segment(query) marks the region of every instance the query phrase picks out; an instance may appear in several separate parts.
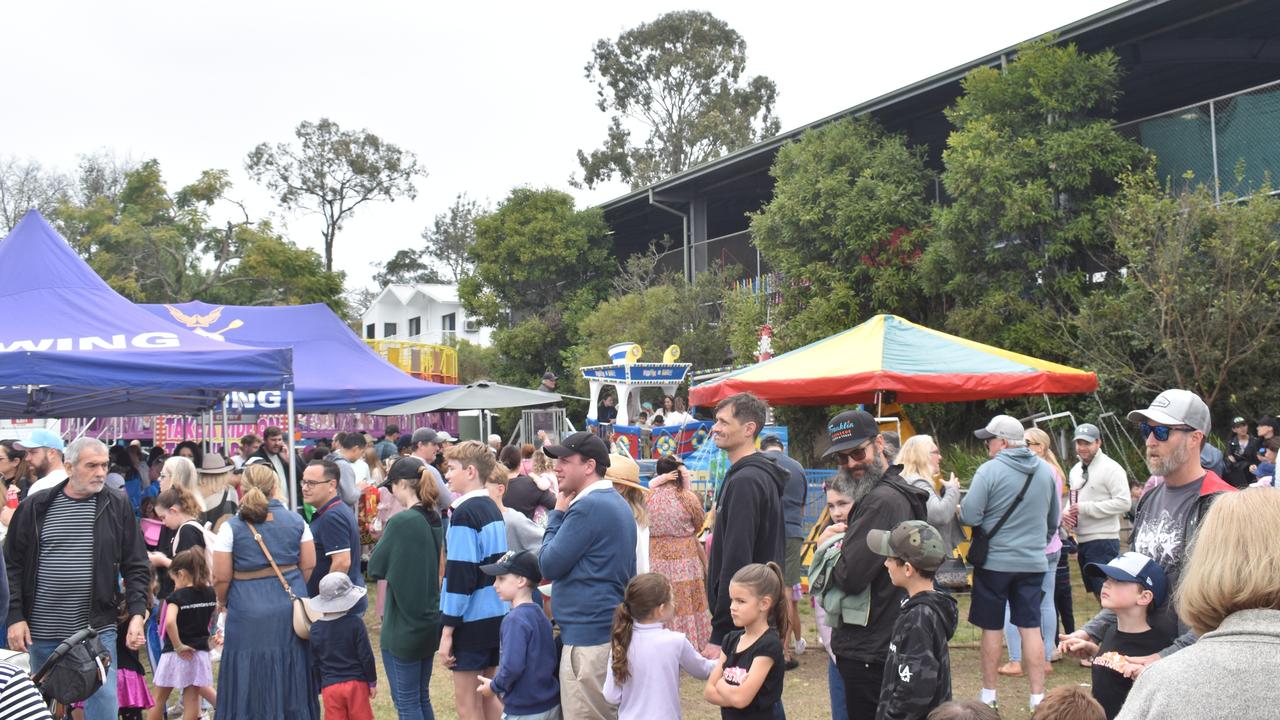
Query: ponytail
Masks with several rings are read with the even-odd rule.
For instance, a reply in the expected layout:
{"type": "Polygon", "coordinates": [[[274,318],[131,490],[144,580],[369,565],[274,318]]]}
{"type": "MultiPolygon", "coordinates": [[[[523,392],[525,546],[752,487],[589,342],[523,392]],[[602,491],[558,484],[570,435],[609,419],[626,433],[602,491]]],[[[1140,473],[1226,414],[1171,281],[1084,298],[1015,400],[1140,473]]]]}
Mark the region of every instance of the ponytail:
{"type": "Polygon", "coordinates": [[[183,572],[191,578],[193,587],[197,589],[207,589],[211,583],[211,573],[205,549],[201,547],[193,547],[180,552],[174,557],[170,566],[170,573],[183,572]]]}
{"type": "Polygon", "coordinates": [[[772,601],[768,617],[769,625],[773,627],[781,637],[785,638],[789,631],[788,608],[785,596],[786,585],[781,567],[774,561],[766,564],[755,563],[747,565],[738,570],[730,581],[744,587],[758,597],[768,597],[772,601]]]}
{"type": "Polygon", "coordinates": [[[626,587],[623,601],[616,607],[611,634],[611,667],[616,684],[623,685],[630,679],[628,653],[635,622],[648,620],[661,605],[672,602],[672,586],[666,577],[658,573],[644,573],[633,578],[626,587]]]}
{"type": "Polygon", "coordinates": [[[239,504],[239,517],[246,522],[255,523],[261,523],[267,519],[269,498],[275,492],[279,480],[274,470],[265,464],[248,465],[243,474],[242,487],[248,487],[239,504]]]}

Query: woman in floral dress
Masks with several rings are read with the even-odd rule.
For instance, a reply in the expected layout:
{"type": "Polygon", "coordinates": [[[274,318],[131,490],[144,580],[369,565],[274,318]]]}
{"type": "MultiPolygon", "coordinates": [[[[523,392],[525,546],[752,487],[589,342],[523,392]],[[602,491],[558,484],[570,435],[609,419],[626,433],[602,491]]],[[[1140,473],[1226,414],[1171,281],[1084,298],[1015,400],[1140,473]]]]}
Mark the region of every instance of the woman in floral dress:
{"type": "Polygon", "coordinates": [[[704,515],[701,500],[689,489],[690,475],[680,459],[674,456],[665,456],[656,463],[657,474],[650,483],[651,492],[647,500],[650,535],[650,571],[666,575],[673,587],[675,615],[667,628],[684,634],[695,648],[705,649],[710,637],[711,627],[704,582],[706,562],[703,550],[696,537],[703,525],[704,515]]]}

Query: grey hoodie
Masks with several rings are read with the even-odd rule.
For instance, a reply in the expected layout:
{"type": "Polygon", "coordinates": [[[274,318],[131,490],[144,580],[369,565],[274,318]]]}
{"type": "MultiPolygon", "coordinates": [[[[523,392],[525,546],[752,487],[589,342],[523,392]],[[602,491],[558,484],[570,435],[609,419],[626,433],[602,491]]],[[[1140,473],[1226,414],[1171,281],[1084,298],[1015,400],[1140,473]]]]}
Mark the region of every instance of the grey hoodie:
{"type": "Polygon", "coordinates": [[[1034,475],[1022,502],[991,542],[984,569],[1006,572],[1044,572],[1049,569],[1044,549],[1057,530],[1059,509],[1055,478],[1051,467],[1025,447],[1005,449],[977,469],[960,509],[960,520],[964,525],[981,526],[989,532],[1015,500],[1029,474],[1034,475]]]}
{"type": "Polygon", "coordinates": [[[1252,609],[1235,612],[1225,618],[1218,628],[1202,636],[1198,642],[1149,666],[1136,681],[1119,715],[1118,720],[1135,720],[1143,718],[1211,720],[1219,718],[1226,720],[1273,717],[1280,704],[1280,685],[1275,682],[1273,670],[1280,664],[1280,610],[1252,609]]]}

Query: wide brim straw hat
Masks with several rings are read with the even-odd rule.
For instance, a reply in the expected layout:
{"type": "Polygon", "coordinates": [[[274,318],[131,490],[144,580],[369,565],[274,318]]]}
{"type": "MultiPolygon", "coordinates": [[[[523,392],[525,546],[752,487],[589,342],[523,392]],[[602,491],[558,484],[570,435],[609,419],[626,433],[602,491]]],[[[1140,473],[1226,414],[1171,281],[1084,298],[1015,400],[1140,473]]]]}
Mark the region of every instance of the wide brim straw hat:
{"type": "Polygon", "coordinates": [[[628,455],[614,453],[609,456],[610,464],[605,473],[605,478],[616,484],[636,488],[648,493],[649,489],[640,483],[640,472],[638,463],[628,455]]]}

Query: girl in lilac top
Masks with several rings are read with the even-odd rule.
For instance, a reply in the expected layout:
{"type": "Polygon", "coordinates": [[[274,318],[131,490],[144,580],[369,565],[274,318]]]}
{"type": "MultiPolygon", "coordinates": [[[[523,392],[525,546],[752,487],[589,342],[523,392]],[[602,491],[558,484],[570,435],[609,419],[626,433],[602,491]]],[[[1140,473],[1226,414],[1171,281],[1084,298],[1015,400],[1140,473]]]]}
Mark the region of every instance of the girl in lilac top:
{"type": "Polygon", "coordinates": [[[681,670],[701,680],[706,680],[716,663],[701,656],[684,634],[663,628],[663,623],[672,620],[675,612],[671,585],[665,576],[655,573],[644,573],[632,579],[625,590],[624,599],[615,612],[611,635],[611,652],[604,690],[605,699],[619,705],[619,720],[649,720],[653,718],[682,718],[679,695],[681,670]]]}

